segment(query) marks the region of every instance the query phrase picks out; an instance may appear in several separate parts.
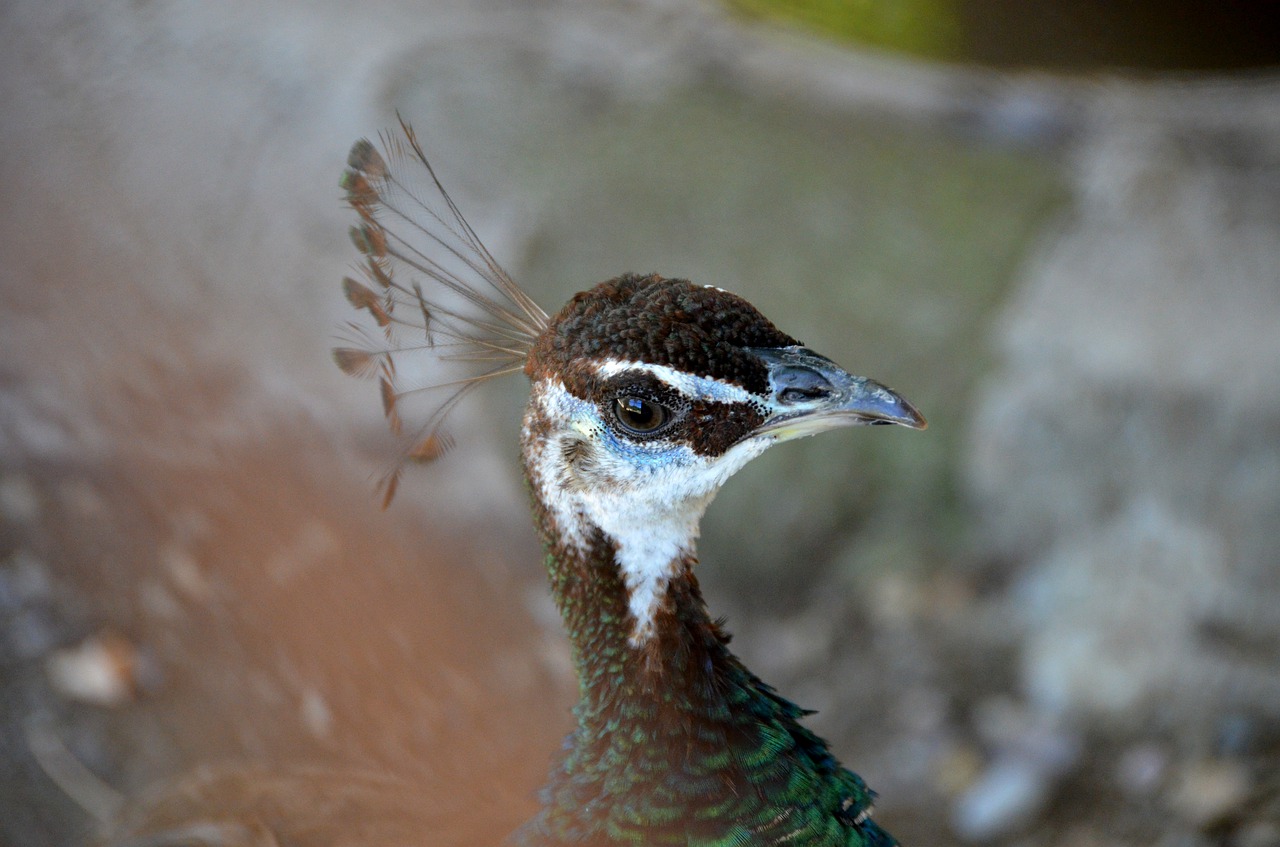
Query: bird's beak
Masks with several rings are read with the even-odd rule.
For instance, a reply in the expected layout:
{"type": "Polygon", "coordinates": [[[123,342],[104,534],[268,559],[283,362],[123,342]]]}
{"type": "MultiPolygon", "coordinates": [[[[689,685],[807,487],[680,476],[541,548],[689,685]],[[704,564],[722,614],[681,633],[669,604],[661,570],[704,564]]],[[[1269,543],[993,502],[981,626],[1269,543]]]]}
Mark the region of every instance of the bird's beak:
{"type": "Polygon", "coordinates": [[[806,348],[797,346],[784,348],[752,348],[751,352],[763,360],[768,369],[770,384],[769,416],[752,435],[768,435],[779,441],[803,437],[837,427],[855,425],[899,425],[921,430],[927,427],[926,419],[906,400],[885,386],[868,378],[851,375],[830,360],[806,348]]]}

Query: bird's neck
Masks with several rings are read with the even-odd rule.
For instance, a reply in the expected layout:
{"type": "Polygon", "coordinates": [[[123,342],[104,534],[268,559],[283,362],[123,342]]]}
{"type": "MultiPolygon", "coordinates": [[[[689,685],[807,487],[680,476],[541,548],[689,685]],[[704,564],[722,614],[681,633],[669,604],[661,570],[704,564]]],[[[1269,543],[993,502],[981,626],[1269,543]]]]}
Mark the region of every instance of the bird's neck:
{"type": "Polygon", "coordinates": [[[704,605],[693,571],[698,524],[710,496],[677,503],[647,502],[624,482],[584,484],[583,477],[591,471],[572,468],[572,435],[548,434],[538,423],[540,416],[532,412],[526,421],[523,456],[526,479],[533,497],[535,521],[547,553],[546,562],[553,595],[568,633],[581,694],[580,719],[585,720],[645,699],[656,692],[667,691],[688,672],[683,663],[692,650],[707,654],[703,658],[718,665],[731,658],[704,605]]]}
{"type": "Polygon", "coordinates": [[[754,676],[728,649],[728,636],[710,619],[693,572],[696,516],[684,545],[667,541],[647,546],[611,533],[594,524],[538,462],[541,446],[526,441],[526,466],[553,594],[569,636],[580,690],[576,726],[545,790],[543,810],[520,834],[522,844],[687,843],[782,843],[791,845],[863,843],[845,832],[869,807],[872,796],[857,776],[841,768],[822,741],[797,722],[804,712],[754,676]],[[655,599],[636,604],[638,558],[641,550],[675,552],[667,559],[647,563],[655,599]],[[650,611],[648,626],[637,627],[636,608],[650,611]]]}
{"type": "Polygon", "coordinates": [[[586,530],[586,544],[566,544],[561,530],[540,506],[539,521],[547,550],[546,562],[553,593],[569,636],[580,696],[574,711],[577,724],[545,790],[543,811],[524,832],[525,844],[652,842],[656,832],[678,833],[692,811],[712,797],[723,797],[726,773],[735,766],[727,754],[731,738],[746,738],[750,729],[733,725],[743,705],[763,697],[765,690],[727,650],[726,639],[708,615],[691,568],[692,558],[669,563],[672,571],[651,631],[643,642],[636,643],[630,591],[618,561],[616,543],[600,530],[586,530]]]}
{"type": "Polygon", "coordinates": [[[669,574],[658,588],[652,620],[642,640],[636,639],[637,623],[633,612],[632,591],[618,561],[616,543],[599,529],[589,530],[585,547],[560,544],[556,530],[544,527],[543,534],[548,550],[546,562],[553,595],[569,636],[574,667],[579,681],[580,702],[577,710],[580,726],[592,729],[632,717],[651,718],[671,710],[699,713],[716,710],[703,683],[707,675],[735,662],[725,646],[726,640],[709,617],[692,570],[692,554],[657,566],[669,574]]]}

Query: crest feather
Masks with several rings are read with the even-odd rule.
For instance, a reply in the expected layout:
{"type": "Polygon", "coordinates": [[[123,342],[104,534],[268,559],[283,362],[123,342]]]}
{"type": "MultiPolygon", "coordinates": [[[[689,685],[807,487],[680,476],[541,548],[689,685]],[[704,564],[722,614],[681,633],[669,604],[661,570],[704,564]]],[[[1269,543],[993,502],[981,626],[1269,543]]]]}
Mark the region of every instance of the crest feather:
{"type": "Polygon", "coordinates": [[[334,348],[333,357],[340,370],[352,376],[378,379],[384,412],[393,434],[402,435],[401,400],[407,396],[444,390],[430,405],[423,421],[407,438],[398,463],[381,479],[384,507],[394,496],[405,462],[428,462],[445,453],[453,441],[440,429],[449,412],[467,392],[486,379],[521,370],[532,346],[548,325],[548,316],[510,277],[476,235],[436,175],[409,124],[401,118],[399,133],[385,132],[380,137],[382,150],[365,138],[352,145],[340,184],[359,221],[349,229],[352,242],[362,255],[358,268],[368,285],[347,276],[341,284],[350,305],[369,314],[375,327],[352,326],[350,345],[334,348]],[[460,377],[430,378],[419,384],[404,385],[399,373],[422,373],[422,369],[397,368],[397,361],[412,356],[435,357],[424,366],[429,375],[441,361],[461,363],[471,371],[460,377]]]}

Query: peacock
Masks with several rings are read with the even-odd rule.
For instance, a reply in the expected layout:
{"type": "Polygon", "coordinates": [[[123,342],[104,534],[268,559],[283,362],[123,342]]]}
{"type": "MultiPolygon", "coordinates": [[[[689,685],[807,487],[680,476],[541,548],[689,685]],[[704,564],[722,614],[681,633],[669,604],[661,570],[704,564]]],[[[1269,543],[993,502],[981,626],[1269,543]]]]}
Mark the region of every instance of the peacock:
{"type": "MultiPolygon", "coordinates": [[[[536,814],[508,838],[513,847],[684,845],[691,847],[882,847],[898,843],[871,818],[874,792],[801,722],[807,713],[753,674],[729,649],[729,634],[709,613],[695,574],[700,518],[723,482],[773,444],[848,425],[897,425],[923,430],[927,422],[909,402],[879,382],[850,374],[779,329],[745,299],[720,288],[649,274],[625,273],[578,294],[551,316],[511,279],[473,231],[436,175],[411,127],[402,121],[399,132],[354,144],[341,184],[359,220],[351,229],[362,279],[344,278],[344,295],[369,318],[347,326],[352,340],[332,352],[341,371],[377,382],[389,427],[403,442],[401,457],[380,481],[384,507],[395,494],[407,466],[436,459],[454,443],[444,427],[446,416],[468,392],[494,377],[523,371],[532,385],[520,433],[521,458],[554,601],[567,632],[578,685],[575,726],[552,764],[536,814]],[[425,411],[415,416],[412,403],[426,397],[425,411]]],[[[213,770],[179,782],[119,830],[127,847],[469,844],[449,826],[450,815],[484,815],[483,806],[379,771],[304,767],[213,770]]]]}
{"type": "MultiPolygon", "coordinates": [[[[626,273],[577,294],[554,316],[540,309],[488,252],[448,195],[407,123],[399,135],[383,135],[384,157],[368,139],[353,146],[342,184],[361,222],[351,230],[365,280],[345,279],[346,296],[381,328],[373,343],[337,349],[334,357],[344,372],[377,379],[391,429],[403,433],[400,402],[417,388],[401,386],[396,361],[406,353],[431,349],[445,359],[481,364],[482,370],[453,382],[455,389],[407,440],[407,459],[432,459],[450,444],[441,427],[444,414],[471,388],[491,377],[522,370],[532,384],[521,430],[521,456],[554,601],[568,633],[579,692],[575,727],[552,767],[538,814],[511,837],[523,847],[550,845],[792,845],[888,845],[897,843],[871,817],[874,794],[857,774],[841,766],[824,741],[802,725],[803,711],[753,674],[729,649],[729,635],[708,612],[695,575],[700,518],[720,487],[735,472],[772,445],[845,425],[899,425],[923,430],[927,422],[909,402],[877,381],[854,376],[777,328],[745,299],[720,288],[651,274],[626,273]],[[413,187],[410,166],[421,173],[430,194],[413,187]]],[[[401,463],[382,481],[388,498],[399,484],[401,463]]]]}

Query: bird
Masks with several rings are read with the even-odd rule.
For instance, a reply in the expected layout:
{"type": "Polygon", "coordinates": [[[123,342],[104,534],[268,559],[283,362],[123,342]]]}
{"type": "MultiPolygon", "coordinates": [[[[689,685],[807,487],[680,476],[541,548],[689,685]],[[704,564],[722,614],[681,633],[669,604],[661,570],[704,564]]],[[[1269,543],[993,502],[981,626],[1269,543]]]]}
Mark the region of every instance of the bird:
{"type": "MultiPolygon", "coordinates": [[[[873,791],[801,722],[807,713],[757,677],[731,651],[724,623],[711,618],[695,573],[700,519],[724,481],[770,446],[843,426],[866,424],[925,429],[926,420],[907,400],[878,381],[853,375],[776,327],[747,300],[724,289],[651,273],[625,273],[576,294],[554,315],[541,310],[489,253],[448,196],[411,127],[402,120],[399,134],[383,134],[384,157],[368,139],[353,146],[342,183],[361,222],[352,229],[365,279],[343,281],[349,301],[372,316],[386,343],[337,348],[334,359],[345,372],[378,380],[391,429],[402,433],[401,400],[423,389],[398,385],[397,357],[430,349],[455,362],[482,363],[482,371],[447,382],[454,390],[406,441],[407,459],[436,458],[451,440],[442,429],[444,416],[466,392],[493,376],[523,371],[531,385],[520,436],[522,463],[553,597],[568,636],[579,695],[575,727],[553,763],[537,814],[513,835],[512,843],[526,847],[557,845],[896,845],[872,817],[873,791]],[[415,188],[404,172],[411,167],[424,175],[429,194],[415,188]]],[[[401,463],[382,480],[388,498],[400,481],[401,463]]]]}
{"type": "MultiPolygon", "coordinates": [[[[547,313],[508,274],[480,240],[442,184],[411,126],[401,118],[399,129],[353,145],[340,184],[357,219],[349,234],[359,253],[356,275],[343,278],[344,297],[364,316],[348,323],[332,357],[343,373],[376,382],[384,415],[400,446],[397,459],[379,481],[383,508],[391,503],[409,466],[437,460],[454,446],[448,415],[474,388],[503,375],[524,373],[531,387],[520,430],[520,457],[551,593],[564,627],[578,690],[573,728],[552,760],[533,815],[506,838],[511,847],[612,847],[623,845],[716,847],[887,847],[898,843],[872,816],[875,793],[802,723],[808,713],[752,673],[732,651],[724,622],[711,616],[698,584],[696,544],[702,515],[726,479],[773,445],[849,425],[895,425],[924,430],[927,422],[911,403],[879,382],[852,374],[779,329],[746,299],[721,288],[650,273],[624,273],[576,294],[556,313],[547,313]]],[[[433,791],[377,767],[339,771],[302,765],[293,768],[211,769],[166,789],[124,829],[117,847],[343,844],[472,844],[467,835],[450,836],[449,816],[486,814],[479,803],[433,791]]]]}

